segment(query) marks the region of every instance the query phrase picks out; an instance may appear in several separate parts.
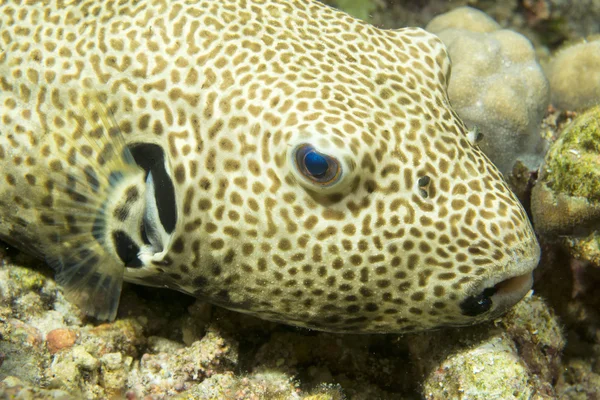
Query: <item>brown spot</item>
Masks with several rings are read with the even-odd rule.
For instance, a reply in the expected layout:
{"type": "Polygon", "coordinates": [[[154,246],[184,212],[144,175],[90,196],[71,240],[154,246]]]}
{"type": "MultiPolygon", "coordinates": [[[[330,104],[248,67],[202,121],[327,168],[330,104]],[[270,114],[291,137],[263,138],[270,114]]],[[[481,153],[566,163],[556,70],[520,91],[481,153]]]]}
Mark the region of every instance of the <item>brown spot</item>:
{"type": "Polygon", "coordinates": [[[186,174],[184,165],[180,164],[179,165],[175,167],[174,174],[175,179],[177,183],[182,184],[184,183],[186,178],[186,174]]]}
{"type": "Polygon", "coordinates": [[[171,248],[174,253],[180,254],[184,252],[184,240],[180,237],[179,236],[173,243],[171,248]]]}
{"type": "Polygon", "coordinates": [[[78,334],[74,331],[69,329],[54,329],[46,334],[46,343],[50,354],[54,354],[64,349],[68,349],[74,345],[77,339],[78,334]]]}

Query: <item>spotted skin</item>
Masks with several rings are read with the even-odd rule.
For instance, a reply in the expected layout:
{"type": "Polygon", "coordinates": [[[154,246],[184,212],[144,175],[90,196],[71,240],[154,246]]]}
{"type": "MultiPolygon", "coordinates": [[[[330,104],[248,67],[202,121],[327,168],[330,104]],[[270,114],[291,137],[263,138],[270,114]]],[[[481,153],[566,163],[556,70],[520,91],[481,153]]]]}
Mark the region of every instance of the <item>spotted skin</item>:
{"type": "MultiPolygon", "coordinates": [[[[102,147],[89,149],[86,140],[91,128],[79,110],[94,97],[101,99],[128,146],[143,143],[158,145],[165,155],[164,167],[174,189],[175,229],[157,235],[161,248],[140,255],[141,265],[125,267],[124,280],[180,290],[222,306],[283,323],[336,332],[405,332],[451,325],[467,325],[496,317],[510,306],[495,307],[477,316],[465,315],[460,303],[503,280],[529,272],[537,265],[540,250],[525,212],[492,163],[469,139],[464,125],[451,108],[446,91],[451,63],[440,39],[420,29],[381,30],[314,1],[289,0],[87,1],[0,1],[0,236],[37,254],[66,253],[52,237],[58,229],[81,228],[87,236],[94,225],[89,214],[69,212],[69,199],[63,201],[64,224],[48,223],[48,203],[63,195],[46,182],[59,173],[82,180],[108,168],[100,164],[102,147]],[[302,176],[291,161],[295,144],[311,144],[323,153],[344,161],[342,180],[323,190],[302,176]]],[[[148,185],[144,174],[132,167],[120,189],[110,190],[106,178],[89,209],[110,203],[118,211],[102,213],[107,237],[121,229],[142,249],[145,243],[139,232],[148,185]],[[140,194],[128,197],[127,190],[140,194]]],[[[114,260],[118,260],[113,240],[97,240],[114,260]]]]}

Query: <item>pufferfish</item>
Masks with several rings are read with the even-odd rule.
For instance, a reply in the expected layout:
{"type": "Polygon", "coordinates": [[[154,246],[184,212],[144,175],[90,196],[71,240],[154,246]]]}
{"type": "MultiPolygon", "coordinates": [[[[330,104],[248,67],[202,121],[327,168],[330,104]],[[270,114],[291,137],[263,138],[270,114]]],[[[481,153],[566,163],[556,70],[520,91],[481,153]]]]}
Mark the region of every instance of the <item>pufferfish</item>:
{"type": "Polygon", "coordinates": [[[22,1],[0,0],[0,238],[44,259],[56,270],[56,279],[85,312],[100,319],[115,319],[123,281],[175,289],[224,307],[274,321],[331,332],[378,333],[404,332],[473,324],[499,316],[529,292],[540,251],[528,217],[494,165],[482,153],[450,105],[446,91],[451,65],[444,45],[436,36],[417,28],[382,30],[312,0],[75,0],[22,1]]]}

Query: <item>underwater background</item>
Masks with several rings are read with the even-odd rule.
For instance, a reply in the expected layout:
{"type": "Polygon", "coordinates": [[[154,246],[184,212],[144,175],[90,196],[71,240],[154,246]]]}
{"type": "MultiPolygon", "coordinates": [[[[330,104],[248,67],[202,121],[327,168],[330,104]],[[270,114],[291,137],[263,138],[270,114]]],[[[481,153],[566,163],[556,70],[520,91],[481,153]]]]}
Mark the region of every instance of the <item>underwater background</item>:
{"type": "Polygon", "coordinates": [[[107,324],[88,318],[65,299],[53,278],[53,271],[43,263],[0,242],[0,398],[46,399],[95,398],[161,399],[166,398],[235,399],[600,399],[600,296],[596,289],[600,283],[600,35],[600,0],[416,1],[354,0],[330,0],[328,4],[379,27],[390,29],[416,25],[438,35],[445,43],[453,63],[448,93],[453,107],[468,126],[482,132],[480,147],[502,172],[531,217],[542,248],[542,256],[532,292],[500,319],[475,326],[401,335],[347,335],[318,332],[269,322],[211,305],[176,292],[125,284],[117,319],[107,324]]]}

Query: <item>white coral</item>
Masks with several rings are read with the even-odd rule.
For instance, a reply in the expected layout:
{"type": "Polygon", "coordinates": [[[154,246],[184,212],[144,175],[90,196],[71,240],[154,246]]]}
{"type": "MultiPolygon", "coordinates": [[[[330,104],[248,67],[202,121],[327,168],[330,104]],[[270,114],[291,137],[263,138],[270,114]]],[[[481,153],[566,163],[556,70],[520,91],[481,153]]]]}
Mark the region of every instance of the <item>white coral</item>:
{"type": "Polygon", "coordinates": [[[452,73],[449,85],[449,96],[455,110],[470,128],[476,127],[485,135],[479,144],[482,149],[503,173],[510,172],[518,159],[534,170],[541,162],[547,145],[539,134],[539,126],[549,102],[549,85],[535,57],[535,51],[528,39],[518,33],[500,28],[498,24],[482,12],[469,7],[462,7],[432,19],[426,29],[438,35],[446,44],[452,63],[452,73]]]}
{"type": "Polygon", "coordinates": [[[548,74],[552,92],[552,103],[558,108],[570,110],[583,110],[600,103],[600,38],[594,40],[577,44],[558,52],[553,58],[550,64],[548,74]]]}

